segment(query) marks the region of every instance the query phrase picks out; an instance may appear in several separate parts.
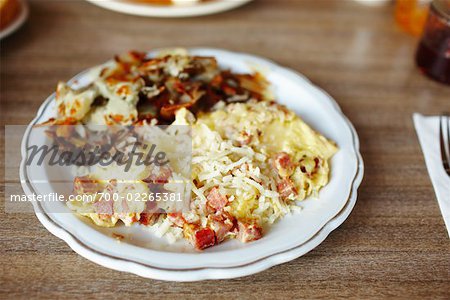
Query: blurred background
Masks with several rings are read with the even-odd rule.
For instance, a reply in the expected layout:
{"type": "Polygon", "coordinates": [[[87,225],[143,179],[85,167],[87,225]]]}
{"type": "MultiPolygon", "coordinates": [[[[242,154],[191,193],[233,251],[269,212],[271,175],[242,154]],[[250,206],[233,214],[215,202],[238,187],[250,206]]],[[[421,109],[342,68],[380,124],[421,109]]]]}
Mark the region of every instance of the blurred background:
{"type": "MultiPolygon", "coordinates": [[[[366,172],[355,209],[345,223],[315,250],[299,259],[252,276],[229,281],[176,284],[148,280],[100,267],[74,254],[64,243],[46,231],[35,218],[28,220],[12,214],[0,219],[6,240],[0,261],[4,268],[2,289],[9,295],[45,290],[45,295],[68,296],[67,292],[113,296],[123,292],[139,297],[150,294],[176,296],[234,296],[233,291],[240,289],[259,298],[272,293],[289,298],[321,296],[330,298],[350,296],[363,298],[380,296],[448,298],[448,238],[426,169],[411,117],[414,112],[435,115],[450,110],[449,61],[450,35],[448,29],[448,5],[437,8],[442,14],[426,26],[431,1],[413,0],[384,1],[354,0],[253,0],[225,11],[193,17],[147,17],[121,13],[104,7],[108,1],[91,2],[82,0],[28,0],[29,15],[21,27],[0,41],[0,115],[2,124],[29,124],[42,102],[54,91],[58,80],[66,81],[85,69],[103,62],[117,54],[133,49],[143,51],[167,47],[215,47],[262,56],[301,73],[332,96],[358,131],[366,172]],[[423,59],[417,62],[416,55],[420,47],[423,59]],[[41,279],[52,274],[52,281],[41,279]],[[17,246],[23,251],[16,256],[17,246]],[[21,228],[12,232],[7,228],[21,228]]],[[[211,0],[197,5],[212,5],[216,1],[232,2],[241,0],[211,0]]],[[[141,1],[132,5],[150,5],[141,1]]],[[[140,7],[136,13],[146,11],[140,7]]]]}
{"type": "MultiPolygon", "coordinates": [[[[216,14],[186,18],[160,18],[129,15],[104,9],[84,0],[67,1],[34,0],[28,1],[29,17],[18,31],[1,40],[1,82],[2,98],[16,98],[14,102],[3,103],[3,112],[12,109],[9,105],[27,105],[33,112],[54,88],[57,80],[66,80],[84,69],[102,62],[117,54],[131,49],[144,50],[173,46],[193,47],[198,46],[215,47],[256,54],[270,59],[299,71],[316,83],[328,90],[346,90],[342,104],[348,109],[353,109],[351,101],[354,97],[367,99],[367,103],[378,102],[389,103],[392,94],[387,94],[393,87],[423,85],[430,89],[443,87],[430,82],[419,74],[414,58],[430,1],[397,0],[393,1],[345,0],[341,1],[325,0],[312,1],[300,0],[256,0],[235,9],[216,14]],[[371,93],[367,93],[367,86],[375,88],[371,93]],[[22,93],[24,89],[32,92],[22,93]],[[356,95],[361,90],[362,95],[356,95]]],[[[408,104],[420,109],[426,109],[428,102],[434,100],[422,89],[402,97],[422,96],[408,104]]],[[[16,117],[26,123],[31,119],[26,115],[16,117]]],[[[382,119],[387,116],[376,116],[382,119]]]]}

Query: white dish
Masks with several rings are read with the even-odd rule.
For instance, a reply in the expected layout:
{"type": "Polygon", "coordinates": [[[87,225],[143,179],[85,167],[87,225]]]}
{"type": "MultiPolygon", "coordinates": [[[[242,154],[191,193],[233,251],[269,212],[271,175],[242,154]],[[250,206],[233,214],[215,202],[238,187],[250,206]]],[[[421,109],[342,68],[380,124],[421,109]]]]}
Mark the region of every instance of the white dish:
{"type": "Polygon", "coordinates": [[[21,5],[19,17],[18,15],[15,20],[5,28],[4,29],[0,31],[0,40],[8,36],[20,28],[24,23],[28,17],[29,13],[29,11],[28,4],[23,0],[19,0],[20,5],[20,7],[21,5]]]}
{"type": "MultiPolygon", "coordinates": [[[[184,281],[225,278],[247,275],[299,256],[309,251],[319,244],[329,233],[343,222],[350,212],[356,200],[356,192],[363,175],[363,164],[359,152],[359,142],[355,131],[332,98],[300,75],[264,59],[249,55],[213,49],[190,49],[191,54],[214,56],[218,59],[220,65],[238,72],[250,72],[256,67],[263,72],[273,86],[276,98],[298,113],[305,121],[329,138],[337,142],[340,149],[331,162],[331,176],[329,184],[320,192],[320,199],[309,199],[304,202],[302,212],[286,217],[271,228],[262,239],[248,244],[241,244],[236,241],[229,241],[198,253],[183,241],[171,246],[163,239],[156,238],[140,225],[129,228],[121,227],[110,229],[100,228],[70,213],[49,213],[45,203],[34,203],[34,207],[39,219],[48,230],[65,241],[78,253],[95,262],[114,269],[132,272],[139,275],[159,279],[184,281]],[[125,239],[120,244],[111,236],[113,232],[125,235],[125,239]]],[[[55,188],[52,184],[36,186],[33,182],[37,178],[42,179],[43,170],[24,166],[22,161],[21,170],[21,178],[25,192],[38,194],[54,192],[55,188]]],[[[47,99],[30,125],[42,122],[54,115],[53,95],[47,99]]],[[[89,72],[83,72],[72,80],[73,85],[81,86],[89,82],[89,72]]],[[[26,147],[30,137],[30,127],[24,137],[22,147],[22,157],[26,157],[26,147]]],[[[61,209],[69,211],[61,202],[61,209]]]]}
{"type": "Polygon", "coordinates": [[[183,4],[163,5],[155,5],[119,0],[105,0],[101,1],[97,0],[86,0],[98,6],[111,10],[123,13],[134,15],[154,17],[190,17],[214,14],[217,13],[222,12],[236,8],[245,4],[253,0],[218,0],[202,3],[183,4]]]}

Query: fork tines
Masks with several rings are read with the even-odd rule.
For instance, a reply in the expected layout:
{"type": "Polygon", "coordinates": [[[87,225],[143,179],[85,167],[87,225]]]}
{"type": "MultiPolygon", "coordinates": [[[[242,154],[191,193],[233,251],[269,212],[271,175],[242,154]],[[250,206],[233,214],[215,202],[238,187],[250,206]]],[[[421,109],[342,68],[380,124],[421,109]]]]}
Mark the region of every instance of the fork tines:
{"type": "Polygon", "coordinates": [[[440,116],[439,123],[440,121],[439,133],[441,158],[442,160],[443,166],[447,174],[450,176],[450,127],[449,123],[450,119],[447,114],[443,114],[445,115],[440,116]]]}

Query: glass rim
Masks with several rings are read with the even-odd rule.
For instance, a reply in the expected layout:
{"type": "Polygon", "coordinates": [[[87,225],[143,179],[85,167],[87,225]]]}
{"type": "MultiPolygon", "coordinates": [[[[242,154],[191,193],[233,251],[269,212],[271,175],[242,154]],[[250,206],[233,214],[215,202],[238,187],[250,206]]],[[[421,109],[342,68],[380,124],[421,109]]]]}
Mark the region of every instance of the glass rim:
{"type": "Polygon", "coordinates": [[[433,0],[431,4],[431,6],[439,15],[443,17],[448,21],[450,21],[450,0],[433,0]]]}

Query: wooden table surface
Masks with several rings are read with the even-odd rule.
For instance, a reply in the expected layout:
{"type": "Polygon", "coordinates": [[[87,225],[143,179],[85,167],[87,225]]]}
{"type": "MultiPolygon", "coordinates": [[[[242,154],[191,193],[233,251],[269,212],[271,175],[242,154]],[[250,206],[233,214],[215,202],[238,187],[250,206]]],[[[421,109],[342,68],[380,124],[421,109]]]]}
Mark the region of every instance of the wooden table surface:
{"type": "MultiPolygon", "coordinates": [[[[425,166],[411,118],[413,112],[437,114],[450,108],[450,87],[431,81],[419,73],[413,60],[417,39],[404,33],[395,26],[392,14],[393,6],[369,7],[350,1],[259,0],[236,10],[212,16],[184,19],[161,19],[130,16],[104,10],[84,1],[32,1],[30,19],[19,31],[1,42],[1,108],[2,124],[28,124],[42,102],[54,89],[58,80],[66,80],[82,70],[111,58],[115,54],[131,49],[148,50],[156,47],[177,46],[208,46],[250,53],[266,57],[302,73],[333,96],[355,126],[361,140],[361,150],[366,168],[357,203],[349,218],[318,247],[303,257],[251,276],[229,280],[182,283],[155,281],[101,267],[77,255],[65,243],[48,232],[32,213],[25,215],[6,213],[2,204],[0,220],[1,256],[0,292],[3,298],[17,296],[28,297],[99,296],[135,298],[149,297],[192,298],[279,298],[345,297],[364,298],[395,297],[406,298],[450,298],[450,275],[449,238],[425,166]]],[[[0,166],[3,173],[3,140],[0,166]]]]}

